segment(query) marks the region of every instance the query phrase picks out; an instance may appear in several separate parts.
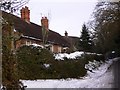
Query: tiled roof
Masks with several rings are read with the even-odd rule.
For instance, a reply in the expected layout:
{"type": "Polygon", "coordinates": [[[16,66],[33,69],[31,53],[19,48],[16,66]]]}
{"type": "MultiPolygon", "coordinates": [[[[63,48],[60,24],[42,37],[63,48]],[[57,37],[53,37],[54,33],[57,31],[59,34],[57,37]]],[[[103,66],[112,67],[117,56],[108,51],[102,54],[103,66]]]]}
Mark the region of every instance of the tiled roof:
{"type": "MultiPolygon", "coordinates": [[[[33,37],[34,38],[43,40],[42,39],[42,27],[41,26],[31,22],[27,22],[23,20],[19,17],[16,16],[2,11],[2,15],[4,19],[5,18],[8,20],[14,21],[13,22],[16,32],[17,31],[21,33],[25,36],[33,37]]],[[[53,42],[55,44],[59,44],[65,46],[69,46],[69,43],[58,33],[51,30],[49,30],[48,37],[48,42],[53,42]]]]}

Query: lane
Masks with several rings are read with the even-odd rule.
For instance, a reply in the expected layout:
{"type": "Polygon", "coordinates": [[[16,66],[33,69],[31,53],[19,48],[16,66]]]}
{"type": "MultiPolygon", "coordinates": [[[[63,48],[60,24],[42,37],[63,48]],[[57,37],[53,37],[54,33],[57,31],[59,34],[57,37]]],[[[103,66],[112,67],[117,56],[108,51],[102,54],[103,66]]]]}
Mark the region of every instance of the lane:
{"type": "Polygon", "coordinates": [[[114,79],[114,88],[119,88],[120,90],[120,59],[119,57],[118,61],[117,61],[113,63],[113,67],[114,79]]]}

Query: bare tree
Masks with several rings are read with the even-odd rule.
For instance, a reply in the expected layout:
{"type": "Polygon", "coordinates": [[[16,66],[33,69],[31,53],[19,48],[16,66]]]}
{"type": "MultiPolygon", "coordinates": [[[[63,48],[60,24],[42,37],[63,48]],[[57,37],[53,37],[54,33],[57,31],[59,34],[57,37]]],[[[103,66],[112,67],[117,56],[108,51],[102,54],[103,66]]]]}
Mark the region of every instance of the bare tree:
{"type": "Polygon", "coordinates": [[[120,14],[120,2],[98,2],[98,4],[97,4],[94,12],[93,13],[94,19],[92,23],[91,21],[91,26],[92,28],[95,32],[95,37],[97,40],[96,44],[97,42],[98,43],[97,45],[101,46],[100,47],[100,49],[102,53],[106,53],[110,51],[117,50],[118,50],[119,46],[119,36],[120,38],[119,30],[120,14]]]}
{"type": "Polygon", "coordinates": [[[3,0],[1,1],[0,2],[0,9],[3,10],[12,12],[12,13],[18,10],[20,10],[18,9],[30,1],[28,0],[3,0]]]}

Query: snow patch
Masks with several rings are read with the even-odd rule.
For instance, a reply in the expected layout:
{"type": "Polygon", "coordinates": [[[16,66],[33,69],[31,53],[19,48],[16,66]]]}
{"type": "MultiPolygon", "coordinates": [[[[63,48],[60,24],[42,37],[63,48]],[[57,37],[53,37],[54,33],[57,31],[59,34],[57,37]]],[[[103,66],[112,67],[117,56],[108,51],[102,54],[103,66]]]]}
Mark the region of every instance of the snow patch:
{"type": "Polygon", "coordinates": [[[44,48],[44,46],[34,43],[30,45],[32,45],[32,46],[44,48]]]}
{"type": "Polygon", "coordinates": [[[38,39],[33,37],[22,35],[22,37],[27,38],[29,38],[35,40],[41,41],[41,39],[38,39]]]}
{"type": "Polygon", "coordinates": [[[76,59],[76,57],[80,57],[84,52],[80,52],[76,51],[76,52],[68,54],[66,53],[62,53],[56,54],[54,55],[56,60],[64,60],[64,58],[72,59],[76,59]]]}
{"type": "Polygon", "coordinates": [[[51,67],[50,66],[50,64],[42,64],[47,68],[51,67]]]}
{"type": "Polygon", "coordinates": [[[17,32],[17,30],[15,29],[12,31],[17,32]]]}
{"type": "Polygon", "coordinates": [[[56,60],[64,60],[64,58],[71,59],[76,59],[77,57],[81,57],[81,55],[85,53],[86,54],[98,55],[102,55],[103,54],[99,54],[87,52],[79,51],[74,52],[69,54],[67,53],[59,53],[54,55],[56,60]]]}

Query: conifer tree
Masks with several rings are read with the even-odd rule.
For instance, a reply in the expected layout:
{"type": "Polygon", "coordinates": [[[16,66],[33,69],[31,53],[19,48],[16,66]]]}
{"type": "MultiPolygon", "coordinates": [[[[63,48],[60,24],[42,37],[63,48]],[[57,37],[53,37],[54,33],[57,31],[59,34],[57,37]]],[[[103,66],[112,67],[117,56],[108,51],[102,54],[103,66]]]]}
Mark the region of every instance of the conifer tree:
{"type": "Polygon", "coordinates": [[[90,35],[88,29],[84,23],[82,29],[82,30],[80,38],[80,42],[79,43],[80,50],[85,51],[91,51],[92,46],[93,44],[91,40],[90,35]]]}

